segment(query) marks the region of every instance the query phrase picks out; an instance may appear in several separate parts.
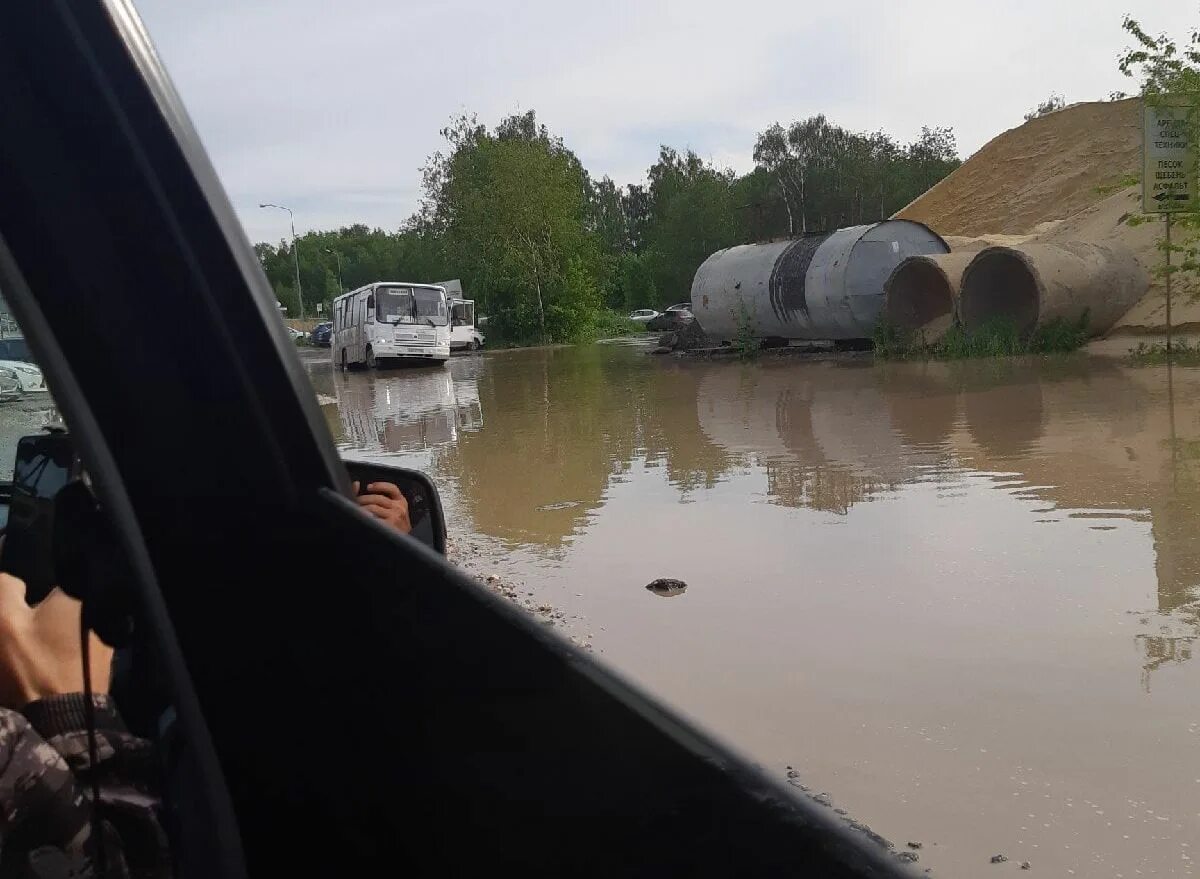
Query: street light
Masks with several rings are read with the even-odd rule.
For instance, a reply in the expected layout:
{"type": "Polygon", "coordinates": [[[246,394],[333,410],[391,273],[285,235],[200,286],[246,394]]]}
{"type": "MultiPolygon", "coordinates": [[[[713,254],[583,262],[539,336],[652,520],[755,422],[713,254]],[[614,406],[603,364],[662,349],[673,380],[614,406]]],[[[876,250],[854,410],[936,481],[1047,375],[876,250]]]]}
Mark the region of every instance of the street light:
{"type": "Polygon", "coordinates": [[[290,218],[293,243],[293,251],[295,263],[295,275],[300,311],[300,319],[305,320],[305,314],[300,277],[300,266],[298,252],[298,245],[294,223],[294,215],[291,209],[285,206],[269,203],[260,203],[259,208],[270,208],[282,210],[288,212],[290,218]]]}
{"type": "Polygon", "coordinates": [[[339,293],[345,292],[342,277],[342,267],[340,253],[331,248],[325,248],[324,251],[329,254],[334,255],[337,262],[337,269],[339,289],[339,293]]]}

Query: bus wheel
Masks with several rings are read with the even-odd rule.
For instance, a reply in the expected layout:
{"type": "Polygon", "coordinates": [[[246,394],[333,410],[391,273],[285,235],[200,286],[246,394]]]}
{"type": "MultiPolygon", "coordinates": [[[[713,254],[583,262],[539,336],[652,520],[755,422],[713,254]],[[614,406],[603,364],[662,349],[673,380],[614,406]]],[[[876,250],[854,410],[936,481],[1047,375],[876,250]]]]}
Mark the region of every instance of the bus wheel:
{"type": "Polygon", "coordinates": [[[366,364],[369,369],[375,369],[377,366],[377,362],[375,354],[372,348],[368,346],[366,350],[366,364]]]}

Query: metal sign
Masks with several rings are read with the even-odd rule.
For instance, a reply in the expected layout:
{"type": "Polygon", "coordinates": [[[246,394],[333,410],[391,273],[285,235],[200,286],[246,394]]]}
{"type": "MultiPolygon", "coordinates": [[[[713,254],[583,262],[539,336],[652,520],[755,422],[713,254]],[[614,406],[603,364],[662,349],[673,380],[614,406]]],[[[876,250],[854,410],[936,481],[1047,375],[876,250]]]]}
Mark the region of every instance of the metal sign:
{"type": "Polygon", "coordinates": [[[1197,146],[1194,135],[1199,109],[1195,104],[1169,100],[1144,104],[1144,131],[1143,210],[1147,213],[1170,213],[1193,212],[1200,210],[1200,196],[1197,185],[1197,146]]]}

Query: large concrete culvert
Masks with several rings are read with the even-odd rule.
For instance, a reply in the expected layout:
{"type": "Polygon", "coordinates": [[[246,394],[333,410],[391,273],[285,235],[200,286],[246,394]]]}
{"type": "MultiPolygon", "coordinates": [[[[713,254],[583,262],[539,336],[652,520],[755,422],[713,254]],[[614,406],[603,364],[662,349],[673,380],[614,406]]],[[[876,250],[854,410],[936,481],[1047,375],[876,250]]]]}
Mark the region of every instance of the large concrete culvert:
{"type": "Polygon", "coordinates": [[[806,340],[853,340],[871,337],[883,305],[883,285],[901,260],[919,254],[948,254],[949,248],[943,239],[921,223],[899,220],[840,229],[832,233],[764,244],[739,245],[713,253],[697,270],[691,290],[692,310],[709,337],[724,341],[735,339],[746,326],[755,337],[806,340]]]}
{"type": "Polygon", "coordinates": [[[959,314],[964,329],[975,332],[992,320],[1011,319],[1022,336],[1056,319],[1074,323],[1086,317],[1089,335],[1105,333],[1142,297],[1149,285],[1149,277],[1131,253],[1122,248],[1078,242],[1056,244],[1026,244],[1018,248],[995,246],[984,249],[973,258],[963,273],[959,314]]]}
{"type": "Polygon", "coordinates": [[[904,335],[922,335],[926,344],[939,340],[956,320],[962,276],[966,267],[976,255],[972,252],[912,256],[902,261],[885,282],[883,319],[904,335]]]}

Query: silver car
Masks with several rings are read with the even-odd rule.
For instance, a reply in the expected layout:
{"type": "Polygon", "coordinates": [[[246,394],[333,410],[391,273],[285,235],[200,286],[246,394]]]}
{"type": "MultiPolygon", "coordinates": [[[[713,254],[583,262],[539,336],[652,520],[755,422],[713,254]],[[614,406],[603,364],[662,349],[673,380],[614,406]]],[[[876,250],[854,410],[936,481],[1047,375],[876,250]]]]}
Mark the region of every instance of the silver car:
{"type": "Polygon", "coordinates": [[[0,402],[9,401],[19,399],[22,395],[21,383],[16,371],[7,367],[0,367],[0,402]]]}

